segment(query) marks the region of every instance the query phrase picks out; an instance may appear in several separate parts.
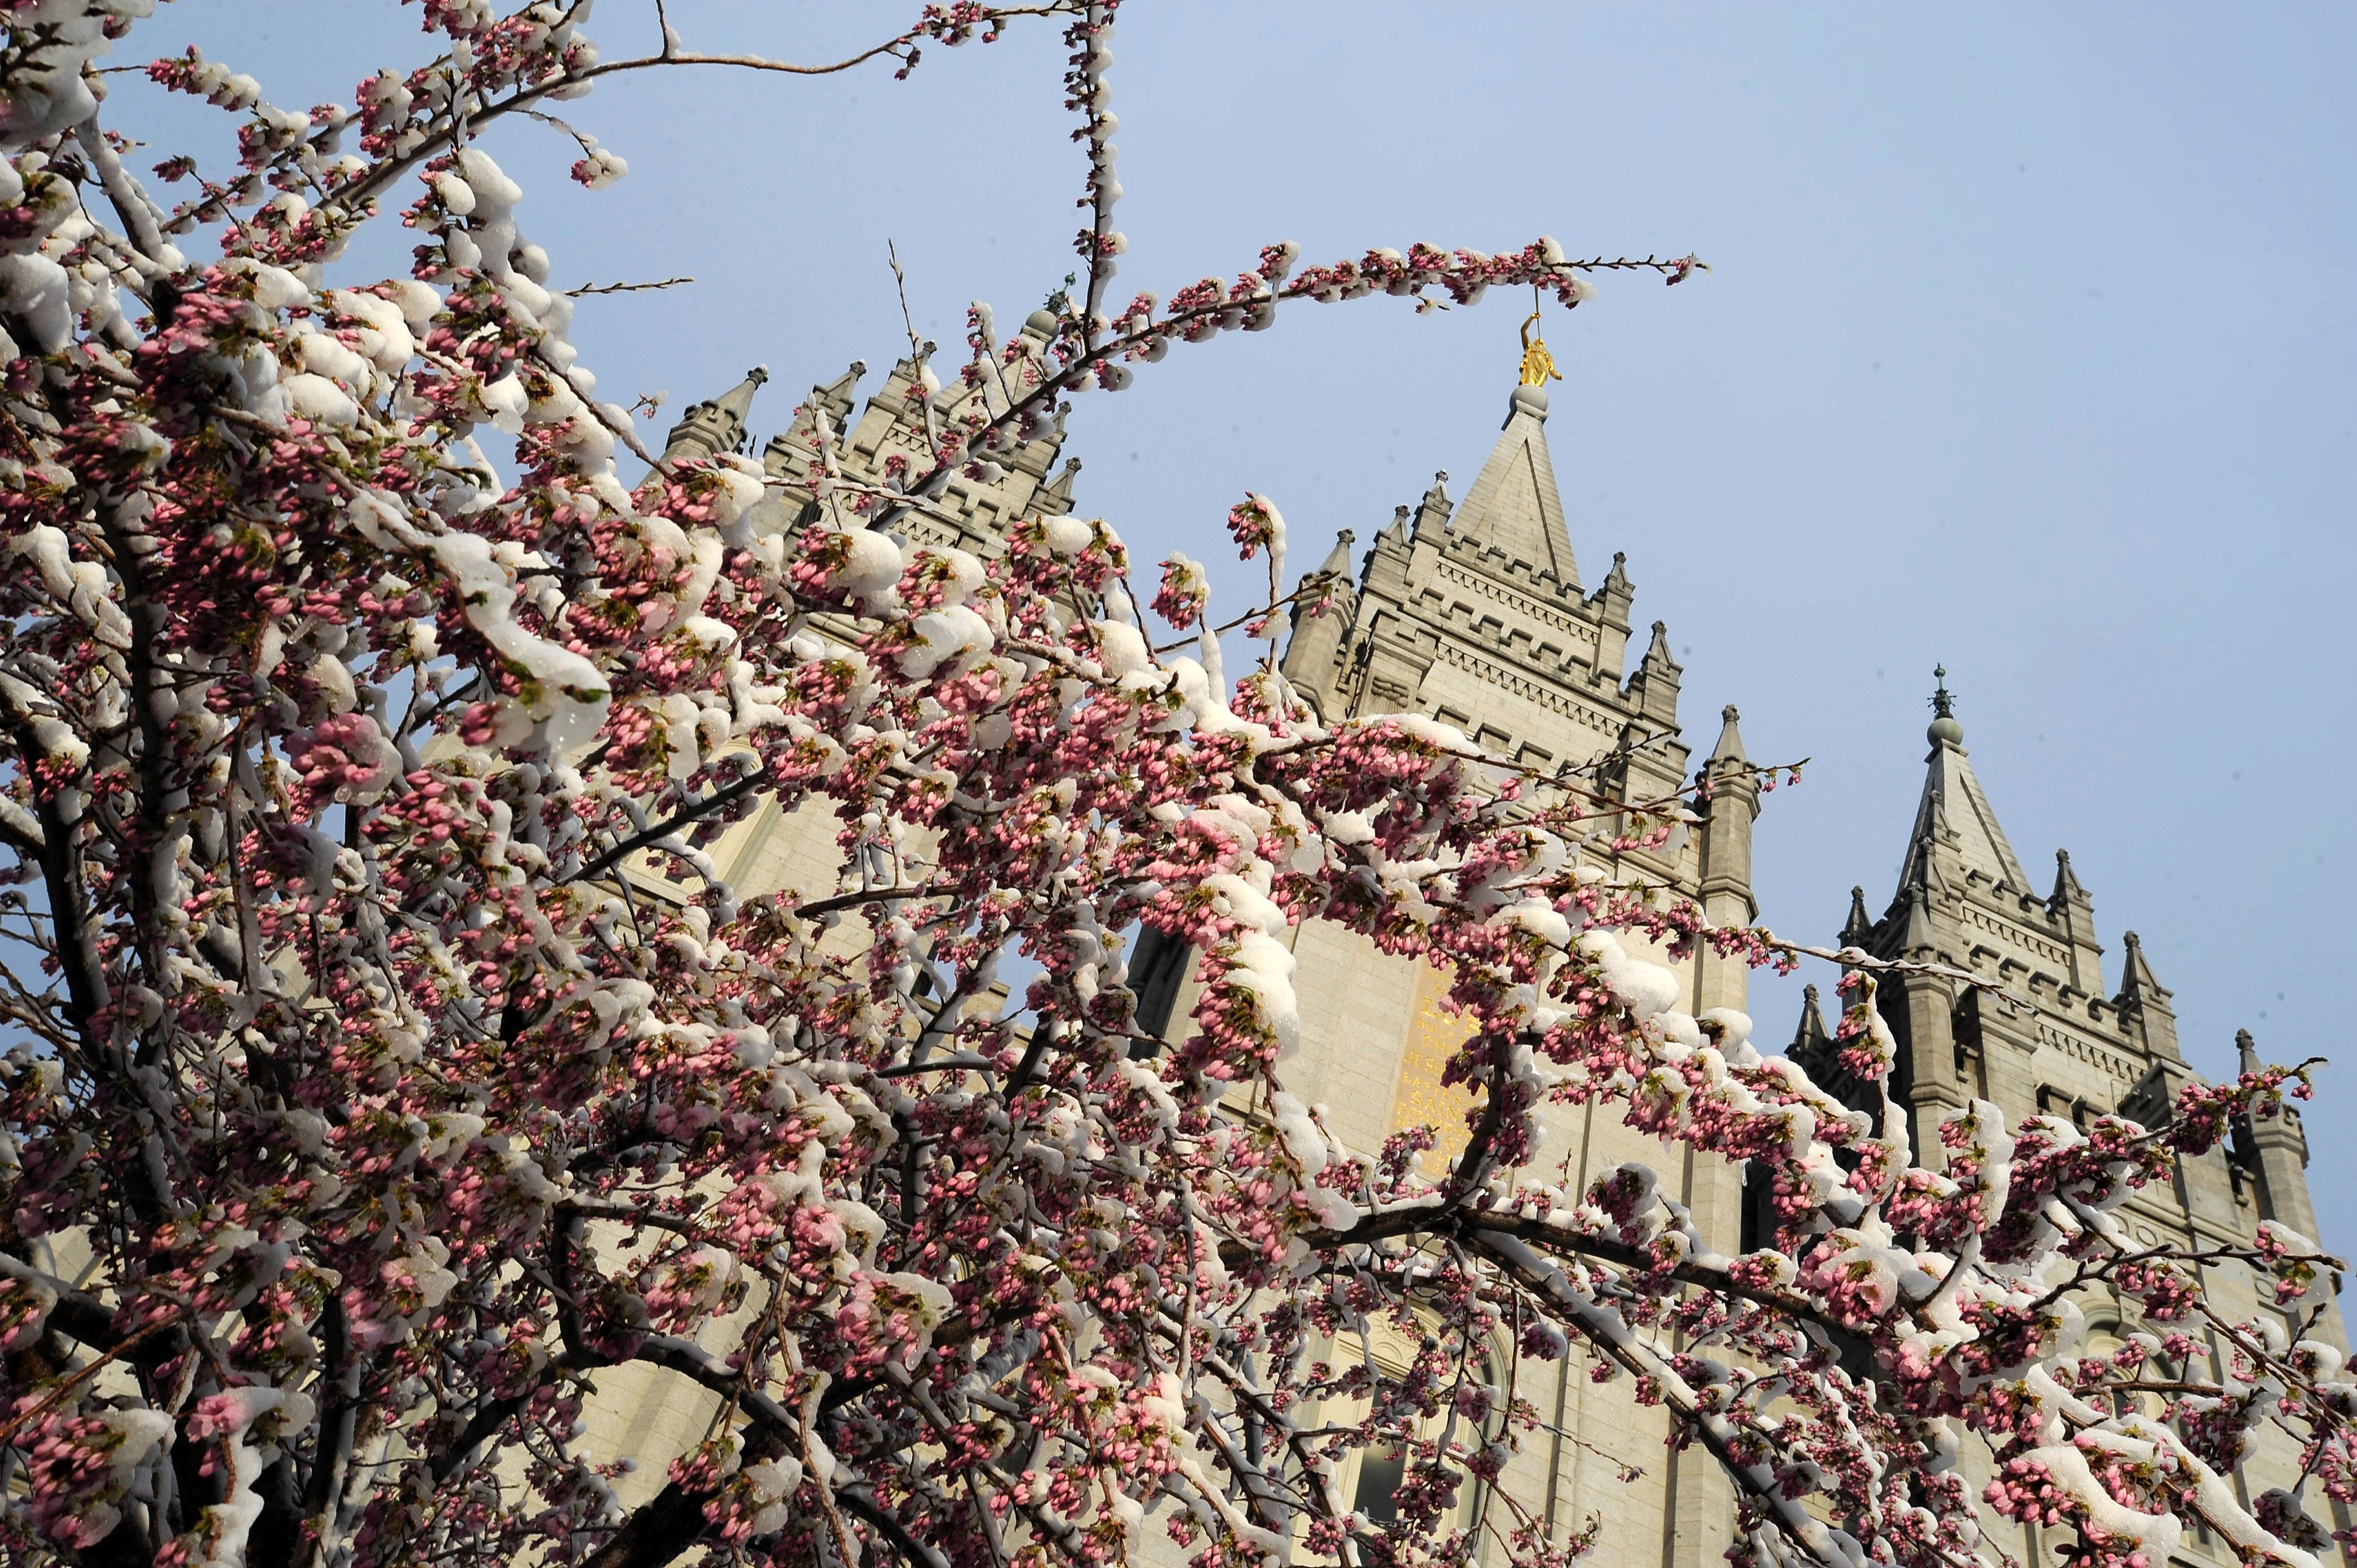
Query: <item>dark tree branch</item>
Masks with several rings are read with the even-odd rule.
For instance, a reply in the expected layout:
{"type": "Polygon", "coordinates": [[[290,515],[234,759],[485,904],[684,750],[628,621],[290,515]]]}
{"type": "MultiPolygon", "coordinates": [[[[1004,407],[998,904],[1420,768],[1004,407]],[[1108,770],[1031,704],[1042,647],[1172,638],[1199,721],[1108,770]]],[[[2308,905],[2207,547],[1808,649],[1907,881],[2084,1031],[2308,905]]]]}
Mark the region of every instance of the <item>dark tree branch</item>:
{"type": "Polygon", "coordinates": [[[673,833],[755,790],[767,780],[767,774],[757,763],[747,774],[696,801],[664,822],[641,831],[619,843],[587,865],[563,880],[569,882],[595,880],[630,855],[670,837],[673,833]]]}
{"type": "Polygon", "coordinates": [[[940,1552],[917,1540],[863,1489],[848,1488],[835,1494],[845,1509],[868,1525],[891,1544],[909,1568],[948,1568],[947,1560],[940,1552]]]}
{"type": "Polygon", "coordinates": [[[697,1543],[709,1528],[703,1509],[708,1495],[689,1489],[674,1479],[619,1527],[584,1563],[582,1568],[662,1568],[697,1543]]]}

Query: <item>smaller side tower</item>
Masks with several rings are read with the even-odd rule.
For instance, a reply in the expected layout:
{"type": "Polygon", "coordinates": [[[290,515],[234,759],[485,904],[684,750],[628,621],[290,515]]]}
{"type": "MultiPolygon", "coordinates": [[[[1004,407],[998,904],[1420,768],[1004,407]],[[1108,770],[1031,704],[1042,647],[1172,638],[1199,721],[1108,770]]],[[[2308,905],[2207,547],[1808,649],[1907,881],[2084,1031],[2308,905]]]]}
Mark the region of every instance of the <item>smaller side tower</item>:
{"type": "MultiPolygon", "coordinates": [[[[1749,926],[1757,918],[1758,908],[1751,883],[1753,827],[1761,807],[1761,787],[1743,748],[1737,707],[1730,703],[1722,710],[1722,730],[1709,759],[1695,777],[1704,799],[1697,871],[1697,896],[1705,915],[1714,926],[1749,926]]],[[[1696,952],[1696,999],[1702,1008],[1743,1006],[1748,984],[1741,958],[1721,958],[1706,950],[1696,952]]]]}
{"type": "MultiPolygon", "coordinates": [[[[2276,1117],[2245,1120],[2236,1127],[2236,1142],[2245,1146],[2260,1171],[2261,1203],[2266,1217],[2313,1240],[2317,1240],[2316,1214],[2305,1173],[2309,1151],[2298,1112],[2287,1103],[2276,1117]]],[[[2239,1070],[2246,1074],[2258,1070],[2262,1065],[2252,1033],[2246,1029],[2236,1032],[2239,1070]]]]}
{"type": "MultiPolygon", "coordinates": [[[[915,543],[961,548],[986,557],[1000,550],[1006,529],[1022,517],[1069,513],[1079,461],[1070,458],[1055,472],[1065,434],[1062,403],[1025,414],[1005,435],[916,496],[905,493],[916,478],[931,469],[945,436],[971,412],[1006,413],[1040,384],[1036,363],[1059,326],[1046,312],[1035,312],[1010,345],[1003,365],[994,360],[995,379],[978,387],[961,379],[944,389],[920,356],[900,360],[855,419],[856,390],[867,367],[857,360],[833,381],[815,384],[786,426],[760,447],[764,475],[777,493],[764,510],[771,527],[803,525],[819,519],[825,477],[841,480],[827,500],[826,519],[840,527],[862,526],[874,507],[860,504],[880,492],[907,499],[892,527],[915,543]]],[[[686,458],[751,450],[748,422],[753,396],[769,374],[758,366],[741,383],[718,398],[692,405],[668,438],[666,458],[686,458]]]]}
{"type": "Polygon", "coordinates": [[[1333,672],[1340,666],[1345,635],[1356,609],[1358,596],[1352,565],[1353,530],[1340,529],[1336,542],[1316,575],[1331,580],[1332,585],[1323,601],[1312,598],[1297,601],[1292,610],[1289,633],[1281,670],[1290,682],[1297,671],[1312,672],[1314,682],[1301,693],[1321,714],[1325,712],[1322,699],[1330,700],[1333,672]]]}

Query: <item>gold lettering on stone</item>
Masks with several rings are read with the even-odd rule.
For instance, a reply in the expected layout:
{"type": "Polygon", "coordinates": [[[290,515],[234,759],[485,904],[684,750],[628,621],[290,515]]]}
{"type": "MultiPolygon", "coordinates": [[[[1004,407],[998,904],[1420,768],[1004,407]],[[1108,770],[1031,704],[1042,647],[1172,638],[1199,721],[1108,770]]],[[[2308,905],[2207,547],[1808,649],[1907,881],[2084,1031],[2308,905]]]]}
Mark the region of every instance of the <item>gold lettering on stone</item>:
{"type": "Polygon", "coordinates": [[[1443,1005],[1451,983],[1448,975],[1426,962],[1418,961],[1414,1004],[1388,1126],[1392,1133],[1427,1123],[1434,1129],[1435,1144],[1423,1162],[1427,1175],[1438,1175],[1444,1160],[1453,1162],[1470,1141],[1465,1115],[1475,1101],[1465,1086],[1443,1084],[1446,1065],[1473,1031],[1470,1020],[1448,1013],[1443,1005]]]}

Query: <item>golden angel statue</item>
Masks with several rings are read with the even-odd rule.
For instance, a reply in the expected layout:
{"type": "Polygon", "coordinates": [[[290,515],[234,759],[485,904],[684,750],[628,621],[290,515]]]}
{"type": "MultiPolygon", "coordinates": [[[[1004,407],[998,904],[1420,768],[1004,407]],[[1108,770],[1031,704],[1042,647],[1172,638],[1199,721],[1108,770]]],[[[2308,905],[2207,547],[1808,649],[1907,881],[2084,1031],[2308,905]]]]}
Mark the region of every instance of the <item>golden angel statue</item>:
{"type": "Polygon", "coordinates": [[[1534,336],[1534,329],[1540,318],[1540,312],[1535,308],[1522,325],[1521,333],[1523,353],[1521,368],[1521,385],[1542,388],[1547,381],[1562,379],[1543,338],[1534,336]]]}

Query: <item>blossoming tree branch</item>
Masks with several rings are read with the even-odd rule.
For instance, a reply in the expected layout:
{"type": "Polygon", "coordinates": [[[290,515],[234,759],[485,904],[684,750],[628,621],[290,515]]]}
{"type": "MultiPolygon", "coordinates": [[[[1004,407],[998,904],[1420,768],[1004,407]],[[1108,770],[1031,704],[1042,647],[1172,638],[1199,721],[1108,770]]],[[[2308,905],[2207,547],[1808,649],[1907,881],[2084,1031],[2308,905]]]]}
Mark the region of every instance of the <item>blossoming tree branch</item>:
{"type": "MultiPolygon", "coordinates": [[[[655,5],[614,22],[658,43],[609,60],[584,32],[589,4],[423,0],[427,60],[304,111],[196,51],[114,74],[152,0],[5,0],[0,29],[0,1526],[12,1561],[119,1564],[661,1563],[696,1552],[749,1563],[961,1568],[1135,1562],[1158,1531],[1199,1563],[1566,1562],[1586,1541],[1492,1481],[1542,1417],[1483,1370],[1488,1345],[1625,1380],[1733,1479],[1749,1561],[1921,1568],[1990,1561],[1983,1518],[2036,1519],[2101,1563],[2154,1563],[2197,1521],[2255,1563],[2316,1563],[2318,1497],[2351,1497],[2356,1397],[2331,1347],[2212,1311],[2199,1270],[2255,1268],[2293,1305],[2336,1264],[2287,1231],[2201,1257],[2137,1244],[2110,1215],[2126,1194],[2307,1088],[2302,1069],[2186,1089],[2166,1129],[1965,1112],[1915,1150],[1901,1109],[1856,1112],[1749,1044],[1739,1015],[1684,1015],[1664,954],[1799,955],[1597,868],[1611,843],[1682,832],[1683,802],[1609,800],[1595,768],[1531,773],[1416,715],[1318,724],[1267,660],[1230,682],[1198,565],[1176,557],[1145,585],[1107,522],[1025,518],[994,559],[906,544],[892,524],[961,473],[982,478],[1083,387],[1120,390],[1174,346],[1273,326],[1300,299],[1471,303],[1497,285],[1580,301],[1603,269],[1684,278],[1695,263],[1413,247],[1314,267],[1275,244],[1244,271],[1118,304],[1110,0],[929,6],[910,29],[834,67],[694,51],[655,5]],[[977,306],[963,369],[920,383],[931,458],[879,489],[818,463],[813,516],[786,516],[750,458],[646,461],[628,412],[599,399],[492,143],[552,128],[579,139],[584,185],[620,178],[625,160],[549,110],[630,70],[877,69],[1021,26],[1062,26],[1084,178],[1081,285],[1049,337],[1001,342],[977,306]],[[1286,1090],[1292,924],[1315,917],[1451,973],[1470,1142],[1439,1162],[1429,1128],[1350,1150],[1286,1090]],[[1584,1104],[1773,1179],[1775,1246],[1728,1257],[1636,1165],[1566,1191],[1536,1137],[1545,1107],[1584,1104]],[[708,1396],[716,1415],[635,1507],[582,1425],[600,1377],[639,1362],[708,1396]],[[739,896],[705,850],[765,801],[843,822],[845,882],[825,898],[739,896]],[[236,166],[133,152],[108,123],[107,91],[194,93],[234,120],[236,166]],[[1123,954],[1141,926],[1190,944],[1202,985],[1183,1045],[1144,1036],[1123,954]],[[2245,1507],[2225,1477],[2258,1425],[2296,1434],[2305,1475],[2245,1507]],[[2168,1333],[2082,1354],[2072,1294],[2104,1285],[2168,1333]],[[1403,1456],[1394,1517],[1378,1524],[1337,1494],[1337,1465],[1372,1448],[1403,1456]],[[360,226],[397,220],[420,241],[410,276],[356,276],[339,258],[360,226]],[[1354,1351],[1377,1323],[1419,1348],[1403,1369],[1354,1351]],[[1037,966],[1019,998],[993,987],[1008,954],[1037,966]],[[745,1326],[725,1355],[696,1337],[720,1313],[745,1326]],[[1965,1485],[1964,1449],[1986,1449],[1995,1483],[1965,1485]]],[[[1286,542],[1277,507],[1252,495],[1227,523],[1271,585],[1243,629],[1275,647],[1286,542]]],[[[1894,1062],[1866,955],[1847,951],[1846,1069],[1884,1084],[1894,1062]]]]}

